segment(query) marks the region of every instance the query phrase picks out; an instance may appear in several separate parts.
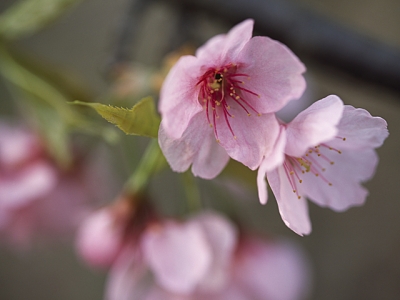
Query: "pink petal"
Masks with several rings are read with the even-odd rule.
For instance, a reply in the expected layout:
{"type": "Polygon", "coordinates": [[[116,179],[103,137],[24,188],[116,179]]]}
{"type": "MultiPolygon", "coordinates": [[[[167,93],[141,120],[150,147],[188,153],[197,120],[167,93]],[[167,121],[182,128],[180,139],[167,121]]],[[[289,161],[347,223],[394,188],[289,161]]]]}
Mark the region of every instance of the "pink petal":
{"type": "Polygon", "coordinates": [[[37,155],[40,150],[39,144],[36,138],[31,134],[21,129],[16,127],[12,127],[4,123],[0,123],[0,163],[6,166],[16,165],[27,160],[28,159],[37,155]]]}
{"type": "Polygon", "coordinates": [[[342,118],[338,126],[339,131],[338,133],[339,138],[329,142],[334,147],[339,147],[342,149],[369,149],[380,147],[384,141],[388,136],[387,124],[385,120],[379,117],[372,117],[369,112],[363,109],[357,108],[347,105],[345,105],[342,118]],[[342,138],[346,138],[345,142],[342,142],[342,138]]]}
{"type": "Polygon", "coordinates": [[[140,300],[198,300],[192,297],[192,295],[188,295],[174,294],[167,291],[155,285],[154,285],[152,289],[149,292],[144,298],[140,298],[140,300]]]}
{"type": "Polygon", "coordinates": [[[0,177],[0,207],[16,208],[40,197],[42,197],[47,194],[55,187],[58,178],[55,169],[44,161],[39,161],[32,163],[17,173],[9,177],[0,177]]]}
{"type": "Polygon", "coordinates": [[[284,45],[267,37],[253,37],[245,46],[238,57],[237,62],[239,66],[238,72],[249,75],[249,79],[245,81],[245,87],[261,97],[253,96],[246,92],[246,98],[259,113],[270,113],[275,112],[282,108],[288,101],[299,98],[305,90],[306,85],[304,77],[302,75],[305,71],[305,67],[295,55],[284,45]]]}
{"type": "Polygon", "coordinates": [[[288,179],[283,166],[281,166],[276,169],[267,173],[267,178],[271,188],[275,196],[282,219],[288,227],[301,236],[309,234],[311,231],[311,225],[308,214],[308,206],[305,197],[298,199],[297,194],[293,192],[293,188],[288,179]]]}
{"type": "Polygon", "coordinates": [[[259,166],[262,160],[263,156],[269,156],[272,152],[279,133],[279,124],[273,114],[264,114],[260,116],[253,114],[250,116],[236,103],[232,103],[230,112],[234,117],[228,117],[229,123],[231,127],[232,131],[230,129],[227,122],[223,116],[220,116],[216,123],[217,131],[221,146],[224,148],[230,157],[240,162],[253,170],[259,166]]]}
{"type": "Polygon", "coordinates": [[[114,213],[109,209],[102,209],[91,214],[81,225],[77,233],[76,242],[76,247],[79,254],[90,265],[102,267],[109,267],[113,262],[121,251],[123,238],[123,229],[122,224],[117,224],[114,213]]]}
{"type": "Polygon", "coordinates": [[[162,122],[159,132],[159,144],[168,162],[173,170],[177,172],[183,172],[187,170],[192,163],[192,170],[193,174],[202,178],[211,179],[217,176],[227,164],[229,157],[224,149],[216,142],[213,131],[210,127],[203,112],[199,112],[192,120],[180,139],[174,139],[169,137],[166,133],[162,122]]]}
{"type": "Polygon", "coordinates": [[[345,150],[340,154],[331,151],[323,147],[321,153],[329,157],[335,163],[331,166],[328,162],[322,166],[326,169],[318,178],[310,173],[303,174],[302,190],[311,200],[321,206],[328,207],[337,211],[343,211],[353,206],[358,206],[363,204],[369,192],[359,183],[368,179],[372,176],[378,161],[376,153],[372,150],[363,150],[357,151],[345,150]],[[328,185],[329,181],[332,185],[328,185]]]}
{"type": "Polygon", "coordinates": [[[133,244],[125,248],[118,259],[113,266],[109,273],[106,284],[105,297],[106,300],[121,300],[144,299],[149,292],[152,283],[148,279],[148,268],[144,263],[138,250],[133,244]]]}
{"type": "Polygon", "coordinates": [[[190,121],[197,113],[203,109],[198,99],[198,94],[197,81],[201,74],[199,62],[195,56],[182,56],[172,68],[166,78],[161,89],[160,94],[159,110],[162,116],[164,128],[168,135],[175,138],[180,138],[187,127],[190,121]]]}
{"type": "Polygon", "coordinates": [[[239,283],[244,286],[250,295],[249,299],[287,300],[304,299],[307,295],[310,289],[310,269],[306,258],[300,249],[293,244],[285,241],[279,241],[266,243],[260,240],[252,239],[248,239],[243,242],[241,251],[241,255],[237,264],[235,274],[239,283]]]}
{"type": "Polygon", "coordinates": [[[336,126],[339,122],[343,111],[343,103],[337,96],[331,95],[316,102],[297,116],[287,127],[287,141],[285,153],[291,156],[298,157],[304,155],[307,149],[329,140],[336,136],[337,132],[336,126]]]}
{"type": "Polygon", "coordinates": [[[281,128],[280,133],[275,145],[272,154],[264,158],[258,170],[257,177],[257,183],[259,199],[261,204],[266,204],[268,199],[268,194],[267,185],[265,177],[266,176],[266,172],[270,171],[274,169],[283,163],[285,157],[284,155],[284,151],[286,143],[286,130],[282,125],[281,128]]]}
{"type": "Polygon", "coordinates": [[[146,258],[158,284],[169,291],[183,294],[192,292],[204,277],[210,267],[212,260],[212,253],[206,238],[202,229],[198,224],[191,222],[183,224],[178,224],[174,222],[167,222],[161,227],[151,228],[144,233],[142,242],[144,254],[146,258]]]}
{"type": "Polygon", "coordinates": [[[218,35],[210,39],[206,44],[201,47],[196,51],[196,55],[200,60],[209,61],[216,65],[224,65],[234,61],[247,42],[251,39],[253,30],[254,20],[248,19],[233,27],[226,35],[224,34],[218,35]]]}
{"type": "Polygon", "coordinates": [[[201,226],[212,251],[212,262],[207,274],[200,284],[199,289],[210,292],[221,290],[227,283],[229,278],[229,269],[233,253],[235,249],[237,241],[237,231],[233,224],[216,213],[206,212],[201,214],[190,222],[198,223],[201,226]]]}

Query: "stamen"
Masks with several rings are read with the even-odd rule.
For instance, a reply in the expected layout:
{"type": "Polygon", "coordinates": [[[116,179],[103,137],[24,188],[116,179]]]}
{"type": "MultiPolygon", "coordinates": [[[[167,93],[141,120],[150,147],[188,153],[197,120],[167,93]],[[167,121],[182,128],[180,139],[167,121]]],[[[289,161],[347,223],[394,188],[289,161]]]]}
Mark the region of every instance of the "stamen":
{"type": "Polygon", "coordinates": [[[210,68],[200,77],[196,85],[199,85],[199,101],[204,103],[203,108],[206,113],[207,122],[214,128],[214,133],[217,140],[219,140],[216,122],[222,115],[233,137],[236,138],[229,119],[235,116],[229,112],[231,105],[229,105],[229,101],[233,101],[237,103],[241,109],[245,111],[248,116],[251,116],[250,110],[252,110],[259,116],[261,115],[249,101],[245,96],[249,94],[259,97],[261,96],[249,89],[243,87],[244,81],[239,79],[245,78],[250,79],[248,74],[237,72],[238,65],[231,63],[219,68],[210,68]]]}

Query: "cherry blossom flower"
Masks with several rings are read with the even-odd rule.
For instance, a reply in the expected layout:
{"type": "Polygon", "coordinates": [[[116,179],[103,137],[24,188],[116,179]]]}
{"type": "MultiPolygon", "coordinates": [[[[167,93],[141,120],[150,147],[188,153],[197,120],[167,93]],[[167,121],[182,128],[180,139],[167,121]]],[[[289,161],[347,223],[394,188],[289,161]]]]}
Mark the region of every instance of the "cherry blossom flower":
{"type": "Polygon", "coordinates": [[[85,262],[95,267],[102,267],[106,268],[110,267],[123,249],[124,239],[125,220],[111,208],[104,208],[90,214],[81,224],[77,233],[76,242],[77,253],[83,258],[85,262]]]}
{"type": "Polygon", "coordinates": [[[278,42],[265,37],[252,37],[253,21],[248,19],[232,28],[228,33],[215,36],[197,50],[196,56],[182,56],[170,71],[163,84],[160,94],[159,108],[162,118],[159,134],[159,142],[162,150],[173,170],[179,172],[185,171],[192,165],[193,174],[202,178],[211,179],[218,175],[231,157],[252,169],[256,169],[264,156],[269,156],[279,132],[279,126],[274,113],[283,107],[288,101],[299,98],[305,89],[305,81],[302,74],[305,70],[304,66],[290,50],[278,42]]]}
{"type": "Polygon", "coordinates": [[[183,223],[171,220],[166,220],[160,223],[149,225],[145,230],[140,241],[125,248],[111,269],[106,290],[106,299],[113,300],[137,299],[146,300],[245,300],[260,300],[264,299],[277,300],[289,300],[304,299],[309,289],[310,274],[308,265],[302,252],[291,243],[279,241],[264,242],[256,238],[239,238],[235,227],[225,219],[215,213],[205,212],[183,223]]]}
{"type": "Polygon", "coordinates": [[[386,120],[378,117],[372,117],[365,109],[358,109],[347,105],[343,106],[342,101],[336,96],[332,95],[316,102],[302,112],[291,122],[281,126],[281,132],[275,147],[274,154],[264,160],[260,166],[258,173],[258,190],[261,203],[267,203],[267,189],[265,179],[265,175],[278,203],[279,210],[283,220],[288,227],[300,235],[309,234],[311,229],[306,198],[321,206],[328,207],[336,211],[344,211],[350,207],[362,205],[369,193],[360,183],[372,178],[378,162],[378,158],[374,149],[381,146],[388,135],[386,120]]]}
{"type": "Polygon", "coordinates": [[[26,248],[31,245],[35,238],[53,238],[60,239],[70,236],[84,217],[92,210],[92,201],[97,192],[104,193],[104,189],[99,189],[98,185],[101,172],[92,174],[96,165],[91,162],[84,164],[78,163],[67,171],[60,170],[46,154],[37,136],[20,127],[12,126],[0,122],[0,238],[5,242],[18,248],[26,248]],[[95,189],[92,189],[92,180],[97,181],[95,189]]]}

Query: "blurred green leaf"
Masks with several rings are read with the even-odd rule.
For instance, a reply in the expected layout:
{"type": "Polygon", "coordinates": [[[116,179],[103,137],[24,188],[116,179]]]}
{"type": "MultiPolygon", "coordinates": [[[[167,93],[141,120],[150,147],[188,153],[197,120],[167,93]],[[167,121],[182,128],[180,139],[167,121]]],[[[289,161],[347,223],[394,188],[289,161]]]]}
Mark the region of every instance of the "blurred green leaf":
{"type": "Polygon", "coordinates": [[[16,39],[36,32],[48,24],[56,19],[68,9],[72,5],[82,0],[23,0],[25,1],[20,1],[12,6],[1,15],[0,16],[0,36],[1,36],[7,39],[16,39]]]}
{"type": "Polygon", "coordinates": [[[45,80],[18,63],[7,51],[4,47],[0,47],[0,71],[5,78],[23,91],[32,95],[38,98],[57,111],[57,112],[65,121],[72,123],[76,121],[77,116],[70,106],[66,103],[70,100],[56,88],[45,80]]]}
{"type": "Polygon", "coordinates": [[[111,106],[98,103],[90,103],[78,101],[71,102],[74,104],[88,106],[94,109],[105,119],[109,122],[115,125],[127,134],[146,136],[156,138],[158,134],[158,130],[160,122],[160,118],[156,112],[154,101],[151,97],[146,97],[133,106],[132,109],[111,106]]]}
{"type": "Polygon", "coordinates": [[[23,111],[29,119],[34,121],[38,127],[49,152],[57,161],[61,167],[67,168],[72,160],[71,154],[69,152],[69,134],[68,127],[72,124],[79,122],[80,117],[67,103],[68,99],[53,86],[43,79],[21,65],[11,57],[5,48],[0,47],[0,71],[4,78],[8,80],[12,84],[19,99],[29,100],[22,102],[23,111]]]}
{"type": "Polygon", "coordinates": [[[79,99],[86,102],[92,101],[94,93],[93,92],[83,78],[68,68],[50,63],[45,60],[31,54],[31,52],[23,51],[24,50],[13,45],[7,45],[5,49],[10,57],[17,63],[37,76],[41,78],[54,87],[69,100],[79,99]]]}

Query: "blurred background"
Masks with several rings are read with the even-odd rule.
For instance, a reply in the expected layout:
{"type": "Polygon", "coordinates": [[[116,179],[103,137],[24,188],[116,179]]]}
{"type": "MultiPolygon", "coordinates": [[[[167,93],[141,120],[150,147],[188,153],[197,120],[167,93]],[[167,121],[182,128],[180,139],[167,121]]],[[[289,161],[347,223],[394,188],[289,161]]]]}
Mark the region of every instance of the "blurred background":
{"type": "MultiPolygon", "coordinates": [[[[380,163],[373,179],[366,184],[370,194],[365,205],[339,213],[310,204],[310,214],[313,230],[310,236],[300,237],[288,229],[281,220],[275,202],[271,201],[264,207],[260,207],[255,189],[245,188],[242,199],[231,199],[240,205],[246,204],[245,214],[253,216],[254,222],[248,225],[261,232],[278,236],[282,235],[294,240],[303,246],[310,259],[314,273],[314,284],[310,299],[338,300],[365,299],[400,299],[400,217],[400,186],[398,181],[400,137],[400,89],[400,53],[400,2],[395,0],[352,0],[242,1],[229,1],[228,7],[223,7],[223,1],[214,1],[214,8],[209,1],[199,1],[202,5],[196,5],[196,1],[149,1],[134,21],[134,29],[125,41],[123,35],[128,25],[127,15],[132,6],[132,0],[87,0],[78,2],[53,23],[36,33],[15,42],[17,48],[49,63],[72,72],[78,82],[100,98],[109,93],[110,79],[121,63],[132,61],[140,69],[151,70],[159,68],[165,54],[183,43],[185,34],[198,46],[215,34],[226,32],[234,24],[248,17],[256,18],[256,34],[268,34],[288,45],[307,66],[308,88],[305,101],[314,101],[331,94],[338,94],[346,104],[367,109],[374,116],[383,117],[388,122],[390,135],[382,148],[378,149],[380,163]],[[271,14],[259,21],[252,13],[253,2],[267,9],[271,4],[271,14]],[[247,3],[248,7],[239,12],[232,5],[237,2],[247,3]],[[292,8],[294,13],[278,17],[281,10],[291,12],[292,8]],[[189,22],[189,26],[182,28],[182,22],[189,22]],[[342,36],[334,32],[346,32],[342,36]],[[272,19],[275,12],[278,20],[272,19]]],[[[0,300],[69,299],[102,299],[106,273],[91,270],[76,257],[71,243],[57,243],[17,253],[6,247],[0,247],[0,300]]],[[[163,204],[168,212],[168,197],[177,197],[173,187],[161,176],[151,186],[155,198],[163,197],[163,204]]],[[[16,113],[5,82],[0,80],[0,116],[8,118],[16,113]]],[[[15,1],[1,0],[0,12],[11,6],[15,1]]],[[[210,183],[198,181],[207,191],[210,183]]]]}

